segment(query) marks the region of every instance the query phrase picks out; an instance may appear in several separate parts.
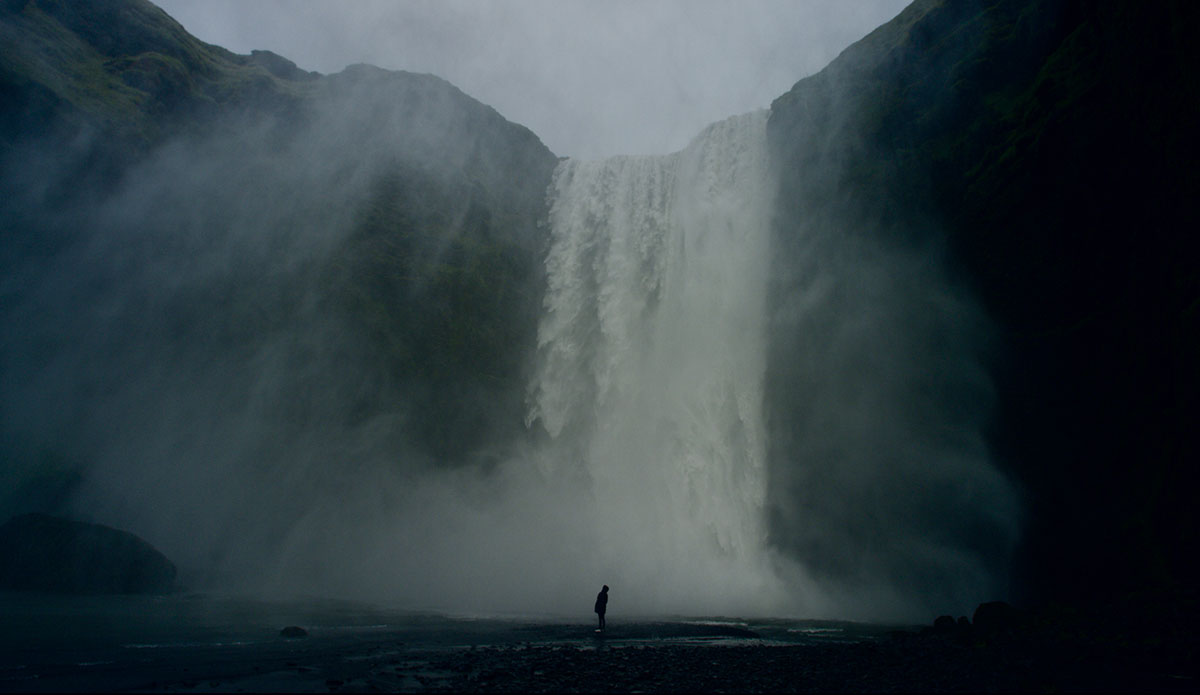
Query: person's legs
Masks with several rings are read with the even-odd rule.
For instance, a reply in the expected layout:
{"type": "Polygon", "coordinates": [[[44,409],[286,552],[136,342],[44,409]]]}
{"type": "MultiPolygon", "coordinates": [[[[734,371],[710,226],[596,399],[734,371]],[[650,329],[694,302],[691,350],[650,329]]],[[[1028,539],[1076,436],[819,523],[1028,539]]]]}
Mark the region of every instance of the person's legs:
{"type": "Polygon", "coordinates": [[[605,613],[599,613],[599,626],[600,630],[605,630],[605,613]]]}

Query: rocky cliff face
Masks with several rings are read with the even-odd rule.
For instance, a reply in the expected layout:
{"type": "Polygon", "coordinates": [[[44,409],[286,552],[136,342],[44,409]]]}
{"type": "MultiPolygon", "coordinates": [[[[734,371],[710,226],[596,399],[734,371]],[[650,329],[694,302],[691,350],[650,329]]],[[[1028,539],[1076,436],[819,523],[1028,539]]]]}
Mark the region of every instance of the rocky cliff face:
{"type": "MultiPolygon", "coordinates": [[[[0,219],[5,220],[1,267],[3,443],[13,493],[0,503],[13,512],[32,506],[51,507],[127,466],[143,481],[170,480],[169,489],[213,485],[249,489],[271,470],[292,470],[271,494],[299,499],[353,472],[339,468],[341,460],[402,468],[486,464],[522,432],[526,361],[534,349],[543,278],[545,192],[557,160],[533,134],[436,77],[357,66],[335,75],[319,76],[265,51],[243,57],[198,41],[148,1],[122,0],[82,3],[32,0],[0,4],[0,219]]],[[[131,493],[119,518],[137,515],[131,493]]]]}
{"type": "MultiPolygon", "coordinates": [[[[1060,598],[1186,585],[1196,579],[1186,549],[1195,544],[1196,517],[1187,491],[1195,488],[1200,439],[1190,424],[1200,415],[1200,319],[1196,311],[1200,293],[1196,158],[1200,148],[1193,126],[1200,109],[1195,72],[1197,12],[1188,2],[1131,7],[1069,2],[952,3],[922,0],[845,52],[823,72],[802,81],[773,104],[769,132],[781,181],[776,244],[782,253],[773,278],[777,308],[771,364],[774,457],[786,460],[803,413],[789,401],[805,376],[794,364],[807,325],[786,311],[786,299],[809,282],[798,259],[833,228],[863,237],[876,252],[941,256],[939,272],[985,310],[977,351],[994,391],[963,398],[966,409],[995,401],[984,433],[997,464],[1026,492],[1026,518],[1016,580],[1027,596],[1060,598]]],[[[961,367],[933,360],[922,379],[935,385],[961,367]]],[[[946,307],[927,303],[924,316],[945,316],[946,307]]]]}

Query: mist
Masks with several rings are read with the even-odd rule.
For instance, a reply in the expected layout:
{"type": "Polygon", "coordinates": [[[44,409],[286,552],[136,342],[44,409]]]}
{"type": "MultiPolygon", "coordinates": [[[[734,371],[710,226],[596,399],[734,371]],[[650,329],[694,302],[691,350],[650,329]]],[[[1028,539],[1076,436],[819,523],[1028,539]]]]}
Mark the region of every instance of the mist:
{"type": "MultiPolygon", "coordinates": [[[[4,162],[4,179],[15,192],[6,199],[5,219],[15,220],[4,288],[3,397],[6,489],[5,512],[55,510],[135,530],[178,562],[185,585],[273,592],[373,595],[422,597],[421,589],[395,590],[405,567],[419,561],[387,532],[394,523],[410,529],[451,514],[423,506],[438,493],[413,485],[436,464],[428,447],[414,445],[429,383],[399,376],[379,357],[346,294],[347,273],[362,270],[346,247],[361,231],[375,186],[389,176],[448,187],[488,130],[471,123],[460,92],[433,77],[407,81],[360,70],[332,83],[311,113],[277,118],[229,118],[202,135],[174,137],[117,179],[81,187],[75,172],[94,145],[85,137],[56,161],[42,155],[35,170],[19,155],[4,162]],[[389,572],[371,566],[371,558],[385,556],[389,572]],[[398,95],[408,112],[392,108],[398,95]]],[[[418,252],[438,257],[465,233],[469,195],[449,210],[446,232],[418,252]]],[[[417,301],[434,279],[415,276],[393,300],[398,309],[417,301]]],[[[436,566],[438,547],[422,546],[420,563],[436,566]]],[[[454,538],[454,524],[447,522],[444,537],[454,538]]]]}
{"type": "Polygon", "coordinates": [[[802,230],[802,264],[789,270],[799,286],[774,289],[771,315],[773,379],[769,399],[773,425],[770,518],[772,541],[803,564],[822,586],[834,587],[835,600],[867,614],[932,613],[953,606],[963,612],[990,597],[1009,595],[1008,567],[1019,536],[1022,514],[1016,488],[997,468],[987,443],[995,390],[988,370],[994,330],[970,295],[948,278],[935,243],[916,250],[878,240],[873,233],[816,226],[802,230]]]}
{"type": "MultiPolygon", "coordinates": [[[[71,143],[31,141],[0,162],[9,232],[0,295],[0,432],[5,452],[3,514],[50,510],[135,531],[175,561],[188,589],[269,595],[342,596],[450,612],[578,614],[601,583],[613,586],[613,608],[632,615],[778,615],[876,620],[925,619],[929,611],[963,612],[1006,591],[1004,576],[1020,515],[1015,493],[993,468],[984,442],[992,391],[985,368],[991,329],[973,301],[945,272],[939,249],[890,246],[863,230],[815,217],[782,253],[766,127],[765,101],[788,86],[742,79],[759,49],[703,52],[724,65],[699,72],[719,99],[699,105],[687,78],[665,72],[675,91],[639,85],[621,70],[665,63],[657,54],[631,54],[603,80],[559,57],[578,54],[603,64],[605,52],[567,48],[579,28],[615,23],[594,38],[611,51],[625,42],[679,53],[668,65],[692,64],[689,41],[663,25],[688,16],[710,37],[732,11],[712,5],[653,5],[647,17],[619,4],[610,18],[587,5],[500,5],[464,20],[461,6],[442,19],[455,37],[492,27],[478,57],[423,56],[408,65],[367,33],[360,58],[414,71],[446,69],[449,80],[358,66],[301,87],[306,106],[228,113],[166,139],[118,176],[81,179],[100,136],[84,131],[71,143]],[[510,301],[483,318],[511,321],[513,332],[494,331],[505,355],[469,379],[453,373],[483,352],[443,353],[462,343],[455,312],[508,289],[457,282],[496,267],[512,282],[510,301]],[[563,87],[556,97],[525,98],[519,80],[493,79],[504,51],[530,48],[538,66],[521,79],[563,87]],[[421,343],[426,315],[447,316],[445,342],[421,343]],[[478,295],[445,298],[444,286],[478,295]],[[519,103],[542,112],[524,121],[519,103]]],[[[423,33],[422,24],[381,20],[384,5],[287,5],[283,21],[330,22],[330,33],[371,26],[423,33]]],[[[837,41],[829,37],[807,58],[770,60],[791,82],[819,66],[837,41]]],[[[319,70],[345,58],[317,41],[307,64],[283,43],[262,43],[319,70]]],[[[745,16],[761,23],[785,6],[755,6],[745,16]]],[[[219,24],[219,4],[194,4],[219,24]]],[[[425,5],[387,5],[416,18],[425,5]]],[[[279,6],[250,4],[244,12],[280,11],[279,6]]]]}
{"type": "MultiPolygon", "coordinates": [[[[210,137],[176,139],[130,171],[110,190],[73,191],[52,220],[38,219],[36,227],[61,230],[64,246],[51,254],[20,256],[7,290],[3,390],[10,494],[4,512],[53,511],[134,530],[175,560],[189,589],[365,598],[415,608],[473,612],[574,613],[581,591],[599,580],[619,589],[625,614],[763,614],[802,607],[773,575],[761,528],[763,434],[760,411],[762,372],[762,284],[750,286],[724,322],[708,326],[706,304],[688,300],[714,271],[726,278],[707,293],[714,300],[765,258],[767,204],[762,134],[765,112],[754,115],[751,158],[738,164],[737,147],[700,143],[682,154],[641,160],[664,177],[657,191],[660,219],[646,251],[602,292],[555,300],[584,303],[658,283],[665,306],[624,317],[621,303],[603,310],[624,326],[616,338],[664,343],[651,364],[630,363],[626,351],[584,346],[584,361],[612,360],[596,377],[624,382],[597,395],[582,364],[563,366],[553,357],[583,335],[558,331],[555,311],[539,320],[540,348],[530,351],[530,410],[506,413],[529,426],[527,437],[486,439],[463,463],[440,459],[418,441],[417,411],[427,407],[424,383],[396,383],[371,357],[371,340],[328,300],[326,264],[354,234],[373,183],[402,161],[436,179],[463,166],[459,153],[443,148],[448,134],[460,139],[462,156],[475,148],[461,129],[420,113],[445,114],[446,106],[426,98],[416,117],[394,122],[395,130],[354,125],[377,107],[363,91],[382,87],[369,80],[351,89],[358,99],[327,101],[301,124],[230,122],[210,137]],[[642,389],[629,382],[663,370],[689,342],[728,333],[735,342],[642,389]],[[740,247],[739,238],[752,243],[747,265],[722,268],[721,254],[740,247]],[[731,359],[743,364],[696,392],[692,381],[731,359]],[[709,236],[708,258],[689,272],[681,244],[701,249],[709,236]],[[714,400],[715,414],[697,419],[690,398],[714,400]],[[712,198],[705,183],[713,174],[733,179],[712,198]],[[705,474],[712,446],[729,447],[715,469],[705,474]],[[740,214],[760,220],[732,238],[740,214]],[[725,427],[748,429],[726,442],[725,427]],[[705,486],[689,493],[672,480],[705,486]],[[730,155],[739,174],[723,173],[730,155]],[[609,414],[594,422],[593,406],[609,414]],[[436,141],[436,157],[421,150],[436,141]]],[[[570,194],[571,168],[559,171],[548,264],[570,250],[571,205],[605,204],[602,191],[570,194]]],[[[565,268],[550,274],[550,286],[582,280],[565,268]]],[[[611,228],[601,223],[586,244],[604,241],[611,228]]],[[[52,177],[29,194],[60,188],[52,177]]],[[[446,233],[463,235],[461,219],[446,233]]]]}

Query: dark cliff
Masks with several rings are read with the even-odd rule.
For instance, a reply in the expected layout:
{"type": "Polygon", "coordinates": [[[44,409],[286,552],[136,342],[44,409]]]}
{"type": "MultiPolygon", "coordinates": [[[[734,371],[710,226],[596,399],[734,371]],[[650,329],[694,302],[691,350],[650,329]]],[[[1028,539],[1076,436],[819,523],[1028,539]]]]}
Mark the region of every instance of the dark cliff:
{"type": "Polygon", "coordinates": [[[545,191],[557,159],[533,134],[436,77],[355,65],[336,75],[313,74],[268,51],[241,56],[197,40],[149,1],[115,0],[81,3],[50,0],[5,0],[0,6],[0,217],[4,222],[0,267],[0,385],[4,454],[14,485],[2,505],[53,511],[79,484],[102,478],[106,466],[130,466],[152,479],[197,465],[214,484],[254,486],[240,471],[290,471],[270,487],[282,498],[328,487],[349,474],[338,461],[401,467],[484,464],[521,435],[527,361],[534,351],[543,280],[545,191]]]}
{"type": "MultiPolygon", "coordinates": [[[[995,391],[986,437],[994,459],[1025,496],[1025,526],[1016,557],[1015,594],[1029,599],[1108,598],[1144,589],[1182,588],[1194,584],[1195,507],[1190,500],[1198,479],[1200,407],[1200,184],[1195,167],[1200,148],[1195,124],[1200,113],[1198,10],[1192,3],[950,2],[919,0],[892,21],[848,49],[823,72],[801,81],[773,104],[768,132],[781,182],[775,240],[780,255],[772,279],[777,308],[771,355],[770,407],[773,466],[786,457],[801,413],[788,400],[802,379],[793,367],[802,327],[778,312],[778,301],[805,283],[796,260],[813,243],[812,230],[833,227],[871,237],[873,244],[940,255],[947,275],[982,305],[992,332],[980,351],[995,391]]],[[[926,377],[936,382],[940,367],[933,365],[926,377]]]]}

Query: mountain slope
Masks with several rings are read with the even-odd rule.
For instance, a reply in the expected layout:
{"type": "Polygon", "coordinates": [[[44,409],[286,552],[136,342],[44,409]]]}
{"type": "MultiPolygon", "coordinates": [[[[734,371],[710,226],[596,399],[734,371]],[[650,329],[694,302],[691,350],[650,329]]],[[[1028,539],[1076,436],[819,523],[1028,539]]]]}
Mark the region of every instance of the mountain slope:
{"type": "Polygon", "coordinates": [[[6,0],[0,10],[0,218],[5,220],[0,264],[0,436],[5,462],[4,512],[83,510],[145,533],[193,566],[244,567],[268,561],[255,556],[255,542],[228,543],[235,536],[277,540],[343,490],[347,496],[370,469],[401,476],[429,467],[489,466],[522,436],[527,357],[533,353],[541,298],[545,192],[557,158],[532,134],[437,77],[354,66],[333,76],[316,75],[266,51],[243,57],[197,40],[145,0],[104,0],[89,3],[6,0]],[[154,509],[174,509],[168,524],[154,509]]]}
{"type": "Polygon", "coordinates": [[[243,57],[197,40],[150,2],[33,2],[6,0],[0,13],[4,49],[0,51],[0,81],[6,97],[0,144],[8,147],[38,131],[69,135],[83,128],[97,129],[139,150],[180,129],[196,126],[231,108],[295,105],[318,75],[301,71],[287,60],[265,51],[243,57]]]}
{"type": "MultiPolygon", "coordinates": [[[[975,4],[919,0],[892,21],[847,50],[822,73],[802,81],[773,104],[770,131],[781,179],[779,246],[796,254],[803,228],[825,225],[856,229],[889,248],[930,249],[945,255],[947,272],[982,304],[993,328],[983,354],[995,391],[995,411],[986,435],[997,463],[1026,491],[1027,517],[1017,579],[1025,595],[1043,597],[1109,596],[1145,587],[1185,587],[1197,579],[1186,549],[1195,544],[1196,517],[1187,491],[1195,488],[1200,439],[1191,424],[1199,417],[1200,289],[1196,160],[1200,147],[1193,125],[1200,111],[1196,78],[1198,12],[1189,2],[1134,6],[1052,1],[975,4]]],[[[788,362],[795,327],[782,323],[773,357],[775,367],[788,362]]],[[[781,261],[774,279],[782,295],[802,281],[781,261]]],[[[787,384],[777,384],[774,413],[785,412],[787,384]]],[[[783,413],[774,435],[777,443],[789,420],[783,413]]]]}

